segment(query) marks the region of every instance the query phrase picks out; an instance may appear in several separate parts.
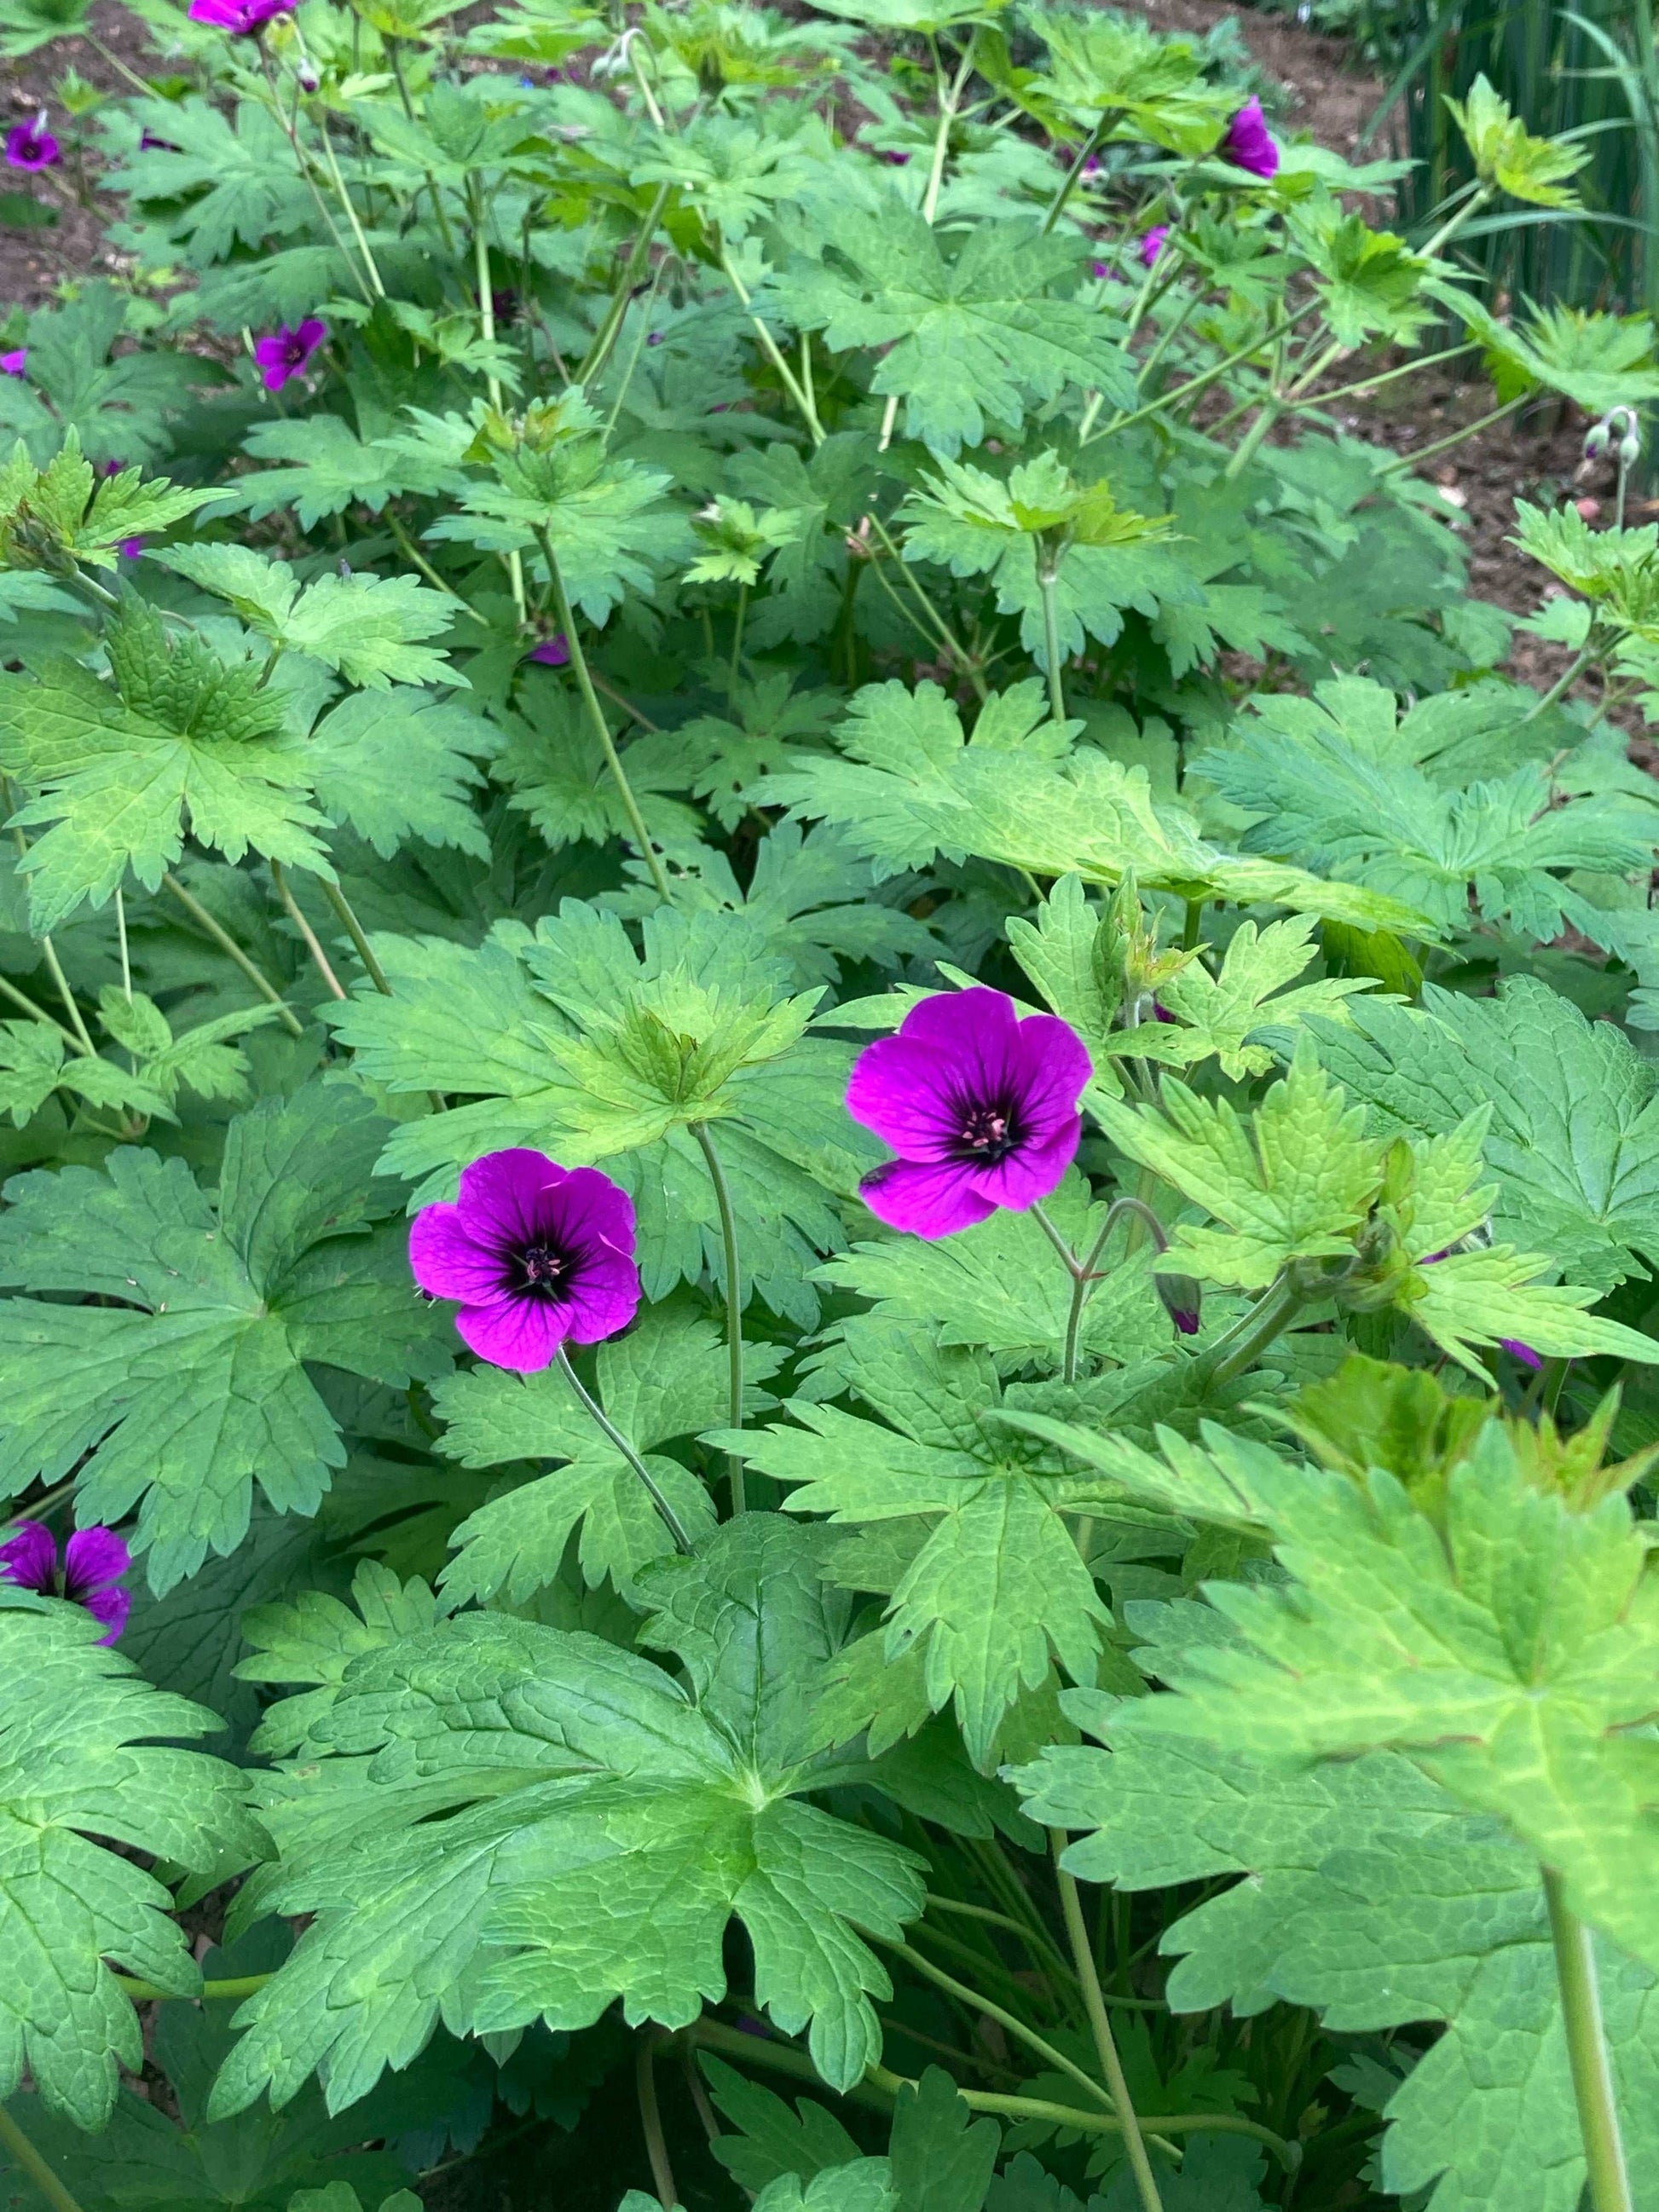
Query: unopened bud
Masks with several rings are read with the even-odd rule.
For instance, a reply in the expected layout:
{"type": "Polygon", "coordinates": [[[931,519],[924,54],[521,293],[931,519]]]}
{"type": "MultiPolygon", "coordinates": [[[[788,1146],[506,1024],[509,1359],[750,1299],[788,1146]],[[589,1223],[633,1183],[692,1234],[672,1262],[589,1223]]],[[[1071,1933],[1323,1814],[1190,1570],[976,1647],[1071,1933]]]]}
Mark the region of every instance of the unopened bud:
{"type": "Polygon", "coordinates": [[[1608,425],[1603,421],[1594,425],[1586,434],[1583,442],[1583,453],[1586,459],[1599,458],[1607,450],[1611,435],[1608,425]]]}
{"type": "Polygon", "coordinates": [[[1618,451],[1619,462],[1621,469],[1628,470],[1634,465],[1640,458],[1642,448],[1640,434],[1632,429],[1621,440],[1618,451]]]}
{"type": "Polygon", "coordinates": [[[313,64],[307,58],[296,64],[295,76],[301,92],[311,95],[319,90],[321,81],[320,73],[313,64]]]}
{"type": "Polygon", "coordinates": [[[1158,1297],[1180,1334],[1192,1336],[1200,1331],[1201,1313],[1201,1289],[1197,1280],[1182,1274],[1155,1273],[1152,1279],[1158,1297]]]}

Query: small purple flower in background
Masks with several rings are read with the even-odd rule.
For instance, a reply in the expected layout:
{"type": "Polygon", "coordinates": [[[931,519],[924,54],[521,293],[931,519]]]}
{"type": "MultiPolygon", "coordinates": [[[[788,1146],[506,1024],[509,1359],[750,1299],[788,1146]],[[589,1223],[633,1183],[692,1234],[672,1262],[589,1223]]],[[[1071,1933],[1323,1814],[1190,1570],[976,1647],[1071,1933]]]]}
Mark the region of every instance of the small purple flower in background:
{"type": "Polygon", "coordinates": [[[642,1294],[634,1253],[635,1229],[633,1202],[623,1189],[593,1168],[567,1170],[538,1151],[512,1147],[485,1156],[462,1171],[457,1202],[430,1205],[416,1214],[409,1239],[410,1264],[416,1281],[428,1295],[459,1301],[457,1329],[468,1346],[491,1364],[524,1373],[550,1366],[567,1340],[585,1345],[613,1335],[632,1322],[642,1294]]]}
{"type": "Polygon", "coordinates": [[[559,632],[543,641],[533,648],[526,657],[530,661],[552,667],[562,667],[568,665],[571,659],[568,641],[564,633],[559,632]]]}
{"type": "Polygon", "coordinates": [[[27,347],[21,347],[0,355],[0,372],[9,375],[21,377],[25,374],[27,357],[27,347]]]}
{"type": "Polygon", "coordinates": [[[908,166],[912,157],[909,152],[894,149],[885,149],[881,152],[880,160],[888,165],[896,167],[908,166]]]}
{"type": "Polygon", "coordinates": [[[234,35],[255,34],[276,15],[292,11],[298,0],[191,0],[188,12],[191,19],[234,35]]]}
{"type": "Polygon", "coordinates": [[[1277,172],[1280,161],[1279,149],[1267,129],[1259,100],[1253,97],[1232,118],[1218,150],[1224,160],[1261,179],[1271,179],[1277,172]]]}
{"type": "Polygon", "coordinates": [[[46,128],[47,112],[42,108],[32,125],[16,125],[7,132],[4,145],[4,161],[9,167],[36,173],[57,164],[62,156],[58,140],[46,128]]]}
{"type": "Polygon", "coordinates": [[[303,373],[316,351],[329,337],[328,325],[318,318],[307,318],[296,328],[282,325],[275,334],[260,337],[254,345],[254,359],[264,373],[264,381],[269,391],[279,391],[293,378],[303,373]]]}
{"type": "Polygon", "coordinates": [[[647,335],[647,346],[653,347],[660,346],[665,341],[665,333],[658,331],[653,331],[647,335]]]}
{"type": "Polygon", "coordinates": [[[1166,224],[1152,227],[1140,239],[1139,252],[1143,265],[1150,269],[1157,261],[1170,234],[1171,226],[1166,224]]]}
{"type": "Polygon", "coordinates": [[[1100,173],[1103,167],[1102,157],[1097,154],[1091,153],[1084,161],[1081,172],[1083,178],[1091,179],[1100,173]]]}
{"type": "Polygon", "coordinates": [[[15,1534],[0,1547],[0,1578],[15,1586],[63,1598],[80,1605],[108,1631],[98,1642],[112,1646],[121,1632],[131,1608],[131,1595],[118,1584],[131,1565],[128,1546],[113,1530],[97,1525],[76,1531],[68,1540],[60,1576],[58,1546],[50,1530],[41,1522],[24,1518],[15,1524],[15,1534]]]}
{"type": "Polygon", "coordinates": [[[1111,264],[1104,260],[1096,259],[1091,262],[1091,272],[1095,278],[1103,280],[1109,278],[1112,274],[1111,264]]]}
{"type": "Polygon", "coordinates": [[[1500,1348],[1508,1352],[1524,1366],[1534,1370],[1540,1370],[1543,1362],[1534,1349],[1522,1340],[1509,1339],[1499,1339],[1500,1348]]]}
{"type": "Polygon", "coordinates": [[[932,1239],[984,1220],[1000,1206],[1022,1211],[1051,1194],[1075,1156],[1082,1131],[1077,1103],[1092,1073],[1088,1050],[1069,1024],[1053,1016],[1018,1017],[1012,1000],[997,991],[977,988],[927,999],[912,1008],[897,1033],[866,1047],[854,1066],[846,1099],[849,1114],[890,1144],[900,1158],[867,1175],[860,1187],[866,1206],[886,1224],[932,1239]]]}
{"type": "Polygon", "coordinates": [[[119,541],[117,549],[119,557],[128,560],[135,560],[141,556],[147,540],[142,536],[133,536],[119,541]]]}

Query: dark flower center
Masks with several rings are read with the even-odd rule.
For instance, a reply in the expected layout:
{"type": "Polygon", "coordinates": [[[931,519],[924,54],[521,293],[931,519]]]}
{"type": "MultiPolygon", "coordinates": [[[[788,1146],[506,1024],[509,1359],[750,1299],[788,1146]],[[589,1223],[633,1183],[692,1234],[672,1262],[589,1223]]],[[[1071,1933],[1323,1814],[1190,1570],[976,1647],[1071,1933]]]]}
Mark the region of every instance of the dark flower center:
{"type": "Polygon", "coordinates": [[[518,1249],[509,1255],[510,1266],[509,1287],[516,1295],[556,1300],[567,1293],[574,1268],[571,1255],[551,1242],[532,1242],[518,1249]]]}
{"type": "Polygon", "coordinates": [[[42,152],[42,143],[33,135],[25,133],[17,143],[17,156],[23,161],[33,161],[40,159],[42,152]]]}
{"type": "Polygon", "coordinates": [[[304,365],[307,356],[307,349],[305,342],[297,332],[289,334],[283,346],[283,365],[298,368],[304,365]]]}
{"type": "Polygon", "coordinates": [[[955,1157],[961,1161],[987,1165],[996,1164],[1020,1146],[1026,1134],[1016,1104],[1007,1100],[965,1102],[958,1109],[957,1134],[953,1149],[955,1157]]]}

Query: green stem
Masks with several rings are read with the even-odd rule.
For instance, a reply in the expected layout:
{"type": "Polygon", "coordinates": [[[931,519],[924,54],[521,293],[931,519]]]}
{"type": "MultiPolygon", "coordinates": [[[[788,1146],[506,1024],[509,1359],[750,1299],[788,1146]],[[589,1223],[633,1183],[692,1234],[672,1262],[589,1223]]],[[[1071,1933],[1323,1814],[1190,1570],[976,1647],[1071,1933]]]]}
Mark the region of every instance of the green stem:
{"type": "Polygon", "coordinates": [[[77,2200],[29,2139],[5,2106],[0,2105],[0,2146],[5,2149],[15,2166],[29,2178],[54,2212],[82,2212],[77,2200]]]}
{"type": "Polygon", "coordinates": [[[393,995],[392,988],[361,924],[340,888],[326,878],[319,878],[324,894],[347,932],[359,959],[378,993],[388,998],[393,995]]]}
{"type": "MultiPolygon", "coordinates": [[[[743,1297],[735,1212],[723,1166],[705,1121],[692,1122],[691,1130],[704,1154],[714,1194],[721,1228],[726,1285],[726,1316],[728,1350],[728,1425],[735,1431],[743,1427],[744,1389],[744,1379],[743,1297]]],[[[741,1456],[734,1452],[727,1456],[733,1516],[742,1515],[746,1510],[745,1477],[741,1456]]]]}
{"type": "Polygon", "coordinates": [[[349,995],[340,983],[312,926],[298,905],[280,863],[273,857],[269,863],[272,879],[283,905],[301,937],[326,988],[336,1000],[343,1000],[349,995]]]}
{"type": "Polygon", "coordinates": [[[73,995],[49,933],[40,939],[44,961],[65,1006],[72,1029],[84,1054],[95,1057],[95,1048],[73,995]]]}
{"type": "Polygon", "coordinates": [[[1378,472],[1379,481],[1420,466],[1422,463],[1456,446],[1512,414],[1526,404],[1533,394],[1524,393],[1480,416],[1461,429],[1421,450],[1400,456],[1378,472]]]}
{"type": "MultiPolygon", "coordinates": [[[[1009,1915],[990,1908],[928,1892],[925,1909],[969,1918],[1001,1929],[1015,1936],[1033,1956],[1040,1959],[1068,1982],[1074,1978],[1062,1953],[1044,1929],[1034,1927],[1009,1915]]],[[[1155,2008],[1164,2009],[1160,2002],[1155,2008]]]]}
{"type": "Polygon", "coordinates": [[[1440,249],[1492,197],[1492,188],[1481,185],[1423,246],[1416,250],[1425,258],[1432,258],[1440,249]]]}
{"type": "Polygon", "coordinates": [[[1254,356],[1286,334],[1313,308],[1310,305],[1267,330],[1208,368],[1127,415],[1119,416],[1092,434],[1091,438],[1109,435],[1133,426],[1161,410],[1201,392],[1242,362],[1254,356]]]}
{"type": "Polygon", "coordinates": [[[642,2128],[654,2187],[664,2212],[674,2212],[682,2201],[678,2191],[661,2119],[654,2075],[654,2037],[651,2030],[640,2034],[636,2064],[636,2089],[642,2128]]]}
{"type": "Polygon", "coordinates": [[[384,300],[386,295],[373,252],[339,167],[325,117],[319,112],[319,125],[331,180],[350,226],[376,296],[384,300]]]}
{"type": "Polygon", "coordinates": [[[1166,1250],[1168,1240],[1157,1214],[1148,1204],[1137,1196],[1124,1194],[1112,1203],[1089,1255],[1073,1269],[1073,1285],[1064,1348],[1063,1381],[1073,1384],[1077,1379],[1081,1322],[1096,1279],[1096,1266],[1118,1220],[1133,1216],[1153,1238],[1157,1251],[1166,1250]]]}
{"type": "Polygon", "coordinates": [[[960,1982],[900,1939],[878,1937],[926,1978],[975,2013],[982,2013],[1024,2045],[1047,2064],[1066,2075],[1108,2111],[1116,2112],[1110,2093],[1084,2069],[1018,2017],[989,1997],[960,1982]]]}
{"type": "MultiPolygon", "coordinates": [[[[879,516],[871,510],[868,516],[874,532],[885,553],[895,561],[935,639],[960,672],[966,678],[982,702],[988,696],[984,679],[972,657],[958,641],[906,562],[879,516]]],[[[878,577],[884,583],[878,563],[878,577]]]]}
{"type": "Polygon", "coordinates": [[[256,1993],[274,1978],[269,1971],[240,1978],[206,1981],[195,1992],[181,1992],[167,1989],[139,1978],[119,1975],[113,1976],[118,1987],[135,2003],[166,2001],[193,2001],[198,1998],[211,2001],[239,2002],[256,1993]]]}
{"type": "Polygon", "coordinates": [[[0,975],[0,994],[10,1000],[34,1020],[54,1030],[76,1053],[83,1054],[86,1049],[75,1034],[47,1012],[7,978],[0,975]]]}
{"type": "MultiPolygon", "coordinates": [[[[486,344],[494,346],[495,331],[483,192],[475,178],[468,176],[467,203],[473,234],[475,274],[481,337],[486,344]]],[[[507,556],[510,586],[520,629],[527,623],[527,608],[522,555],[515,547],[507,556]]],[[[499,377],[492,368],[486,371],[486,386],[490,405],[498,416],[503,412],[503,392],[499,377]]]]}
{"type": "Polygon", "coordinates": [[[1068,202],[1083,173],[1085,166],[1103,137],[1120,118],[1121,110],[1108,108],[1103,111],[1081,147],[1064,180],[1053,198],[1041,226],[1041,234],[1047,235],[1052,231],[1068,202]]]}
{"type": "Polygon", "coordinates": [[[1060,662],[1057,602],[1057,564],[1051,565],[1045,561],[1039,562],[1037,573],[1042,606],[1047,678],[1051,718],[1058,724],[1067,720],[1060,662]]]}
{"type": "Polygon", "coordinates": [[[1207,1392],[1219,1386],[1247,1369],[1285,1328],[1302,1303],[1302,1294],[1281,1277],[1200,1358],[1202,1388],[1207,1392]]]}
{"type": "Polygon", "coordinates": [[[283,1024],[295,1037],[304,1036],[304,1026],[287,1006],[282,995],[232,937],[192,896],[171,872],[164,872],[162,882],[195,923],[240,970],[267,1002],[276,1007],[283,1024]]]}
{"type": "Polygon", "coordinates": [[[1632,2212],[1633,2202],[1626,2170],[1610,2067],[1602,2025],[1592,1935],[1566,1904],[1561,1875],[1547,1867],[1541,1877],[1547,1903],[1571,2075],[1587,2165],[1590,2212],[1632,2212]]]}
{"type": "Polygon", "coordinates": [[[1568,667],[1547,692],[1540,696],[1534,706],[1522,719],[1522,726],[1540,716],[1558,702],[1597,655],[1594,645],[1587,645],[1575,658],[1568,667]]]}
{"type": "Polygon", "coordinates": [[[1298,400],[1290,411],[1302,411],[1310,407],[1327,409],[1344,400],[1366,394],[1401,379],[1449,362],[1475,349],[1475,342],[1470,341],[1421,359],[1414,358],[1388,370],[1307,400],[1298,400]]]}
{"type": "Polygon", "coordinates": [[[1062,1854],[1069,1840],[1064,1831],[1053,1830],[1051,1837],[1063,1915],[1096,2047],[1121,2127],[1125,2150],[1145,2212],[1163,2212],[1162,2202],[1130,2094],[1104,2003],[1077,1882],[1062,1863],[1062,1854]]]}
{"type": "MultiPolygon", "coordinates": [[[[821,2088],[823,2078],[806,2054],[785,2043],[747,2033],[705,2015],[682,2033],[686,2041],[772,2069],[821,2088]]],[[[1090,2134],[1121,2133],[1117,2117],[1103,2110],[1086,2111],[1044,2100],[957,2088],[968,2108],[1018,2119],[1030,2118],[1090,2134]]],[[[1300,2144],[1289,2142],[1259,2124],[1230,2113],[1156,2115],[1158,2136],[1194,2132],[1234,2133],[1257,2141],[1271,2150],[1286,2172],[1294,2172],[1302,2160],[1300,2144]]],[[[867,2069],[862,2081],[847,2094],[850,2100],[888,2109],[900,2091],[916,2083],[878,2064],[867,2069]]]]}
{"type": "Polygon", "coordinates": [[[672,891],[662,861],[651,840],[593,685],[550,531],[543,528],[537,533],[553,586],[556,605],[574,672],[608,768],[617,789],[635,842],[647,865],[663,903],[672,903],[672,891]]]}
{"type": "Polygon", "coordinates": [[[743,638],[749,598],[749,586],[741,582],[734,626],[734,630],[728,677],[728,697],[734,697],[741,673],[743,638]]]}
{"type": "Polygon", "coordinates": [[[641,1481],[678,1547],[683,1554],[690,1555],[695,1547],[685,1528],[635,1447],[610,1419],[582,1384],[571,1363],[564,1343],[560,1344],[556,1357],[566,1380],[580,1403],[641,1481]]]}
{"type": "Polygon", "coordinates": [[[753,313],[751,296],[732,264],[729,249],[721,248],[720,267],[745,310],[764,350],[802,416],[815,448],[824,444],[827,434],[817,413],[816,405],[793,373],[762,318],[753,313]]]}
{"type": "Polygon", "coordinates": [[[659,189],[635,240],[601,325],[575,373],[574,382],[584,386],[599,373],[607,360],[625,316],[628,305],[647,265],[652,245],[672,187],[665,183],[659,189]]]}

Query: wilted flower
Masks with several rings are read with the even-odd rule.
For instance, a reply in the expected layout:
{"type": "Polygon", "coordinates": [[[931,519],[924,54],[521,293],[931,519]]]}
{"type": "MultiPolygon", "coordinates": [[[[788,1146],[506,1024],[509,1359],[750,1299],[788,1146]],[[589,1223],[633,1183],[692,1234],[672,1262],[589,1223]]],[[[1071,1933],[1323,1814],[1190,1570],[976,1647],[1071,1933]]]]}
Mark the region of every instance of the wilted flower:
{"type": "Polygon", "coordinates": [[[191,19],[234,35],[255,34],[276,15],[292,11],[298,0],[191,0],[188,13],[191,19]]]}
{"type": "Polygon", "coordinates": [[[1201,1324],[1201,1285],[1193,1278],[1179,1274],[1155,1272],[1152,1277],[1155,1291],[1179,1334],[1185,1335],[1197,1335],[1201,1324]]]}
{"type": "Polygon", "coordinates": [[[1226,161],[1262,179],[1271,179],[1276,173],[1280,162],[1279,149],[1267,129],[1259,100],[1253,96],[1232,118],[1218,150],[1226,161]]]}
{"type": "Polygon", "coordinates": [[[567,1339],[583,1345],[612,1335],[633,1321],[641,1292],[634,1258],[635,1210],[627,1193],[595,1169],[566,1170],[537,1150],[511,1147],[487,1155],[462,1171],[457,1202],[430,1205],[417,1213],[410,1235],[410,1258],[416,1280],[428,1295],[459,1301],[457,1327],[465,1344],[489,1364],[524,1373],[550,1366],[567,1339]]]}
{"type": "Polygon", "coordinates": [[[7,132],[4,145],[5,164],[17,169],[37,172],[58,163],[62,154],[58,141],[46,127],[46,112],[41,109],[32,125],[16,125],[7,132]]]}
{"type": "Polygon", "coordinates": [[[25,374],[27,355],[27,347],[21,347],[0,355],[0,373],[20,377],[25,374]]]}
{"type": "Polygon", "coordinates": [[[1092,1073],[1089,1054],[1070,1025],[1053,1016],[1018,1017],[1012,1000],[999,992],[978,988],[925,999],[910,1010],[897,1034],[866,1047],[854,1066],[847,1097],[848,1113],[891,1146],[900,1157],[865,1178],[860,1192],[872,1212],[888,1225],[928,1237],[942,1237],[987,1218],[999,1206],[1021,1211],[1050,1194],[1075,1156],[1082,1131],[1077,1103],[1092,1073]]]}
{"type": "Polygon", "coordinates": [[[295,328],[282,325],[275,334],[260,337],[254,345],[254,359],[264,373],[264,381],[269,390],[276,392],[305,370],[317,349],[328,339],[328,325],[318,318],[307,318],[295,328]]]}
{"type": "Polygon", "coordinates": [[[568,639],[562,630],[538,643],[526,657],[530,661],[552,667],[562,667],[568,665],[571,659],[568,639]]]}
{"type": "Polygon", "coordinates": [[[60,1573],[58,1546],[48,1527],[28,1518],[15,1523],[15,1532],[0,1548],[0,1577],[15,1586],[61,1597],[81,1606],[108,1632],[98,1641],[112,1645],[121,1633],[131,1607],[131,1595],[118,1583],[131,1566],[131,1554],[123,1539],[110,1528],[97,1524],[75,1532],[67,1541],[60,1573]]]}
{"type": "Polygon", "coordinates": [[[1171,226],[1165,224],[1152,227],[1143,235],[1139,243],[1139,258],[1146,267],[1150,268],[1155,264],[1170,234],[1171,226]]]}

